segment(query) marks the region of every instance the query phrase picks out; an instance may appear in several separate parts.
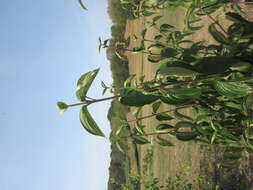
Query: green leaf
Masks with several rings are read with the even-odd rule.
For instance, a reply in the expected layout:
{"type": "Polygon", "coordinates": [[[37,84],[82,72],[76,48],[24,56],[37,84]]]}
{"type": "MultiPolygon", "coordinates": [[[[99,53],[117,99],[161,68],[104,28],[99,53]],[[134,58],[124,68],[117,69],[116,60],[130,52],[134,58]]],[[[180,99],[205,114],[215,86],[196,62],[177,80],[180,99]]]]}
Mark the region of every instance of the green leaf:
{"type": "Polygon", "coordinates": [[[205,129],[205,127],[204,126],[196,125],[196,130],[203,136],[208,136],[206,137],[212,136],[213,131],[211,130],[205,129]]]}
{"type": "Polygon", "coordinates": [[[193,120],[197,123],[201,123],[202,121],[206,121],[209,117],[209,115],[207,114],[199,114],[201,115],[197,115],[197,117],[193,120]]]}
{"type": "Polygon", "coordinates": [[[147,31],[146,27],[141,33],[142,39],[144,39],[147,32],[147,31]]]}
{"type": "Polygon", "coordinates": [[[237,160],[241,158],[241,155],[236,154],[232,153],[228,153],[228,152],[224,154],[224,157],[231,160],[237,160]]]}
{"type": "Polygon", "coordinates": [[[218,134],[218,133],[219,132],[215,131],[212,136],[211,139],[211,143],[212,145],[215,141],[218,134]]]}
{"type": "Polygon", "coordinates": [[[159,113],[156,115],[156,119],[160,121],[170,120],[175,119],[169,115],[165,113],[159,113]]]}
{"type": "Polygon", "coordinates": [[[241,108],[241,105],[239,104],[237,104],[233,102],[226,102],[223,104],[227,107],[232,108],[238,110],[242,109],[241,108]]]}
{"type": "Polygon", "coordinates": [[[218,168],[227,168],[228,169],[233,167],[235,165],[232,163],[220,163],[219,165],[218,163],[218,168]]]}
{"type": "Polygon", "coordinates": [[[168,89],[168,93],[172,95],[173,95],[185,98],[190,98],[195,99],[199,98],[199,97],[201,94],[201,89],[197,88],[171,88],[173,89],[168,89]]]}
{"type": "Polygon", "coordinates": [[[243,82],[228,82],[214,81],[214,87],[220,95],[222,95],[229,98],[237,98],[246,96],[248,93],[252,92],[251,88],[243,82]]]}
{"type": "Polygon", "coordinates": [[[145,50],[144,40],[142,40],[140,46],[138,47],[133,48],[132,51],[135,52],[139,52],[145,50]]]}
{"type": "Polygon", "coordinates": [[[92,117],[88,111],[87,106],[83,106],[80,111],[80,119],[81,123],[86,131],[94,135],[98,136],[105,137],[105,136],[101,130],[98,126],[95,121],[92,117]]]}
{"type": "Polygon", "coordinates": [[[168,89],[166,94],[160,97],[160,98],[164,103],[172,105],[182,105],[187,104],[191,102],[196,99],[198,99],[201,94],[201,90],[197,88],[174,88],[172,89],[168,89]]]}
{"type": "Polygon", "coordinates": [[[198,136],[198,132],[194,131],[193,132],[189,132],[181,133],[176,134],[176,138],[179,140],[184,141],[188,141],[193,140],[198,136]]]}
{"type": "Polygon", "coordinates": [[[147,10],[145,10],[142,12],[143,16],[150,16],[154,14],[155,14],[155,12],[147,10]]]}
{"type": "Polygon", "coordinates": [[[149,140],[141,136],[134,136],[132,137],[135,143],[138,144],[148,144],[151,142],[149,140]]]}
{"type": "Polygon", "coordinates": [[[224,72],[232,65],[233,61],[234,60],[230,57],[222,56],[211,56],[207,57],[204,57],[197,61],[196,68],[198,72],[208,75],[215,74],[223,73],[224,72]]]}
{"type": "Polygon", "coordinates": [[[125,81],[124,83],[124,87],[130,87],[131,85],[132,80],[133,80],[136,75],[130,75],[125,81]]]}
{"type": "Polygon", "coordinates": [[[157,16],[153,17],[152,22],[153,20],[153,24],[154,23],[163,17],[164,16],[157,16]]]}
{"type": "Polygon", "coordinates": [[[159,145],[164,146],[174,146],[174,144],[170,142],[170,141],[159,136],[157,136],[156,141],[159,145]]]}
{"type": "Polygon", "coordinates": [[[133,110],[132,115],[133,115],[137,118],[141,112],[142,108],[143,107],[137,107],[137,108],[133,110]]]}
{"type": "Polygon", "coordinates": [[[175,127],[171,125],[167,124],[166,124],[162,123],[164,124],[160,124],[156,126],[156,131],[159,132],[164,133],[168,132],[168,133],[176,129],[175,128],[175,127]]]}
{"type": "Polygon", "coordinates": [[[101,37],[99,37],[99,44],[98,49],[99,53],[100,53],[102,45],[101,37]]]}
{"type": "Polygon", "coordinates": [[[80,77],[77,83],[76,94],[78,100],[81,101],[85,101],[86,97],[86,95],[93,81],[97,75],[97,74],[99,71],[99,69],[97,69],[86,73],[80,77]]]}
{"type": "Polygon", "coordinates": [[[252,65],[250,63],[246,62],[245,62],[239,61],[241,62],[238,62],[232,65],[230,68],[232,70],[238,71],[247,72],[252,68],[252,65]]]}
{"type": "Polygon", "coordinates": [[[102,80],[101,82],[101,86],[104,88],[108,88],[104,82],[102,80]]]}
{"type": "Polygon", "coordinates": [[[180,113],[176,110],[174,113],[174,115],[177,119],[181,120],[185,120],[192,121],[194,120],[190,117],[186,115],[180,113]]]}
{"type": "Polygon", "coordinates": [[[156,40],[159,40],[163,38],[163,36],[161,35],[157,35],[153,38],[156,40]]]}
{"type": "Polygon", "coordinates": [[[149,104],[159,99],[159,96],[149,92],[147,92],[143,90],[131,88],[124,88],[120,90],[120,94],[122,97],[120,98],[120,102],[125,105],[130,106],[138,106],[136,107],[145,106],[143,105],[149,104]]]}
{"type": "Polygon", "coordinates": [[[158,50],[165,47],[163,44],[159,43],[154,43],[150,45],[150,47],[149,45],[147,49],[150,50],[158,50]]]}
{"type": "Polygon", "coordinates": [[[196,15],[196,10],[197,10],[194,5],[190,7],[187,10],[187,12],[185,18],[185,23],[188,29],[189,29],[193,31],[195,31],[201,29],[203,26],[204,25],[200,26],[192,26],[192,24],[197,22],[201,20],[202,19],[197,18],[196,15]]]}
{"type": "Polygon", "coordinates": [[[242,17],[242,16],[237,13],[232,12],[228,12],[227,14],[226,12],[226,17],[227,19],[232,21],[236,23],[243,24],[241,23],[246,23],[247,25],[248,21],[247,20],[242,17]]]}
{"type": "Polygon", "coordinates": [[[57,108],[59,109],[61,114],[62,114],[67,110],[69,106],[63,102],[57,102],[57,108]]]}
{"type": "Polygon", "coordinates": [[[115,51],[115,55],[120,59],[123,60],[125,59],[121,56],[119,52],[115,51]]]}
{"type": "Polygon", "coordinates": [[[161,52],[161,57],[165,58],[169,58],[177,56],[178,54],[177,50],[176,50],[173,48],[163,48],[161,52]]]}
{"type": "Polygon", "coordinates": [[[209,26],[209,31],[213,38],[218,42],[222,44],[228,44],[230,43],[223,33],[219,32],[216,28],[215,25],[217,24],[213,23],[209,26]]]}
{"type": "Polygon", "coordinates": [[[193,77],[199,75],[199,73],[195,71],[190,69],[190,66],[183,64],[162,64],[158,70],[158,73],[162,75],[174,76],[179,77],[193,77]]]}
{"type": "Polygon", "coordinates": [[[126,123],[127,124],[122,124],[119,128],[119,130],[118,128],[115,134],[116,136],[120,136],[125,133],[125,129],[129,130],[130,126],[126,123]]]}
{"type": "Polygon", "coordinates": [[[162,24],[160,27],[160,31],[161,33],[166,32],[167,32],[171,29],[175,27],[174,26],[167,24],[162,24]]]}
{"type": "Polygon", "coordinates": [[[159,102],[155,102],[153,105],[152,103],[152,107],[153,113],[156,113],[159,108],[160,107],[162,102],[160,101],[159,102]]]}
{"type": "Polygon", "coordinates": [[[81,8],[85,10],[88,10],[83,3],[82,0],[78,0],[78,2],[81,8]]]}
{"type": "Polygon", "coordinates": [[[162,60],[162,57],[160,56],[155,56],[149,55],[148,57],[148,61],[150,61],[152,63],[157,63],[162,60]]]}
{"type": "Polygon", "coordinates": [[[244,115],[248,116],[252,114],[253,110],[253,94],[249,94],[248,96],[244,97],[244,98],[241,104],[241,111],[244,115]]]}
{"type": "Polygon", "coordinates": [[[191,129],[195,128],[195,125],[193,123],[186,121],[180,121],[176,123],[175,128],[179,129],[182,128],[191,128],[191,129]]]}
{"type": "Polygon", "coordinates": [[[183,105],[188,103],[192,100],[191,99],[183,97],[173,95],[167,94],[168,95],[161,96],[160,99],[162,102],[170,105],[183,105]]]}
{"type": "Polygon", "coordinates": [[[134,129],[136,129],[137,132],[142,135],[145,135],[144,126],[145,125],[142,125],[138,122],[137,121],[134,129]]]}
{"type": "Polygon", "coordinates": [[[125,145],[123,141],[119,140],[118,139],[115,143],[115,145],[117,149],[118,150],[123,153],[125,153],[124,148],[125,145]]]}

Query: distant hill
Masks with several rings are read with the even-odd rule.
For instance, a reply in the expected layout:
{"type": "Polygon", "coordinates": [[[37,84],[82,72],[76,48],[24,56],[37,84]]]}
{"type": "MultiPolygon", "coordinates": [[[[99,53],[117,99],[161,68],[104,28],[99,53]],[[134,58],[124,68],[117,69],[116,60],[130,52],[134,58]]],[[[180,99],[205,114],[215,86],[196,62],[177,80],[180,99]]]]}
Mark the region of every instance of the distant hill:
{"type": "MultiPolygon", "coordinates": [[[[108,0],[108,13],[111,19],[113,24],[111,28],[111,33],[110,46],[107,50],[107,58],[110,62],[110,66],[113,80],[113,84],[117,90],[122,87],[124,82],[129,75],[128,68],[128,64],[127,60],[122,60],[118,58],[115,54],[115,50],[113,46],[114,42],[124,39],[124,35],[125,31],[126,21],[129,16],[126,10],[122,9],[120,4],[120,0],[108,0]]],[[[112,143],[111,148],[111,161],[109,171],[110,179],[114,179],[114,181],[118,184],[122,184],[126,182],[126,178],[127,174],[126,174],[128,159],[127,155],[122,153],[116,149],[116,148],[112,143]]],[[[110,121],[112,133],[114,133],[120,125],[120,121],[126,119],[126,115],[128,111],[128,108],[120,104],[118,100],[114,99],[111,103],[111,106],[108,113],[108,120],[110,121]]],[[[117,185],[116,186],[111,183],[111,180],[109,180],[108,185],[108,190],[114,190],[118,189],[117,185]]],[[[118,91],[114,92],[118,94],[118,91]]]]}

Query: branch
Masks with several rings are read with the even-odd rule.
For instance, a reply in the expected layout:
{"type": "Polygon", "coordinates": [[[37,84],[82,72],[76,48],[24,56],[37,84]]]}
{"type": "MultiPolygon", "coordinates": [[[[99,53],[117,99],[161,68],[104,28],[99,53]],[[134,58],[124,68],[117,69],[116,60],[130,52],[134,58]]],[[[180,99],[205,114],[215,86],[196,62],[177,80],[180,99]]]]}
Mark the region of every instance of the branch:
{"type": "Polygon", "coordinates": [[[134,122],[145,119],[155,116],[162,113],[166,113],[175,111],[179,109],[187,108],[188,107],[192,105],[186,105],[188,106],[184,106],[178,107],[174,109],[172,109],[165,111],[157,113],[155,113],[141,117],[136,119],[127,121],[128,122],[134,122]]]}
{"type": "Polygon", "coordinates": [[[217,20],[214,18],[201,7],[199,7],[202,12],[204,12],[204,14],[206,14],[209,18],[211,20],[218,26],[219,26],[220,29],[226,34],[228,33],[226,31],[218,21],[219,20],[217,20]]]}

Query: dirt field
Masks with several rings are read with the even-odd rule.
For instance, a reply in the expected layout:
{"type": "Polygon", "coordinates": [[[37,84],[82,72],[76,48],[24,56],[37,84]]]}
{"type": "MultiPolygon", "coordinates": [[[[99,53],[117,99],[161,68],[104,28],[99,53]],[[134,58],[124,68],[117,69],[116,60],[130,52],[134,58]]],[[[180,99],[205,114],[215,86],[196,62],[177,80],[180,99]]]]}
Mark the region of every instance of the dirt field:
{"type": "MultiPolygon", "coordinates": [[[[154,143],[150,145],[142,145],[137,147],[138,155],[136,156],[134,148],[131,146],[130,155],[131,173],[138,173],[138,162],[139,164],[139,170],[142,170],[142,165],[141,163],[147,149],[150,146],[154,146],[154,159],[153,164],[154,176],[160,179],[160,182],[163,183],[170,177],[174,176],[186,166],[190,168],[191,174],[188,179],[196,179],[199,175],[204,176],[217,183],[223,183],[226,190],[233,189],[238,190],[243,186],[251,186],[248,184],[252,183],[253,174],[252,165],[252,158],[246,154],[243,160],[239,164],[235,166],[235,171],[229,171],[229,173],[225,170],[218,171],[216,165],[217,162],[223,160],[221,155],[222,149],[214,148],[204,149],[199,145],[192,143],[185,143],[179,142],[173,139],[169,139],[174,142],[175,146],[171,148],[165,148],[154,143]]],[[[129,70],[130,74],[136,74],[138,79],[139,76],[146,75],[145,79],[148,80],[152,78],[158,65],[147,61],[147,55],[139,53],[128,53],[127,55],[129,63],[129,70]]],[[[160,21],[160,23],[167,23],[182,29],[184,26],[183,17],[184,19],[184,10],[180,9],[173,13],[162,13],[158,15],[165,15],[160,21]]],[[[143,18],[127,22],[126,32],[125,37],[133,35],[139,36],[144,28],[144,22],[152,19],[149,17],[147,18],[143,18]]],[[[212,40],[210,36],[206,39],[207,29],[205,26],[202,30],[192,37],[195,40],[204,39],[208,41],[212,40]]],[[[157,121],[153,119],[147,119],[142,122],[145,125],[147,129],[157,125],[157,121]]],[[[151,106],[146,106],[142,111],[141,115],[143,116],[151,114],[151,106]]],[[[156,30],[152,29],[147,32],[146,39],[151,39],[156,34],[156,30]]],[[[189,109],[181,112],[187,115],[194,116],[189,109]]],[[[138,47],[138,40],[135,42],[131,42],[130,47],[138,47]]],[[[170,109],[170,106],[164,106],[159,111],[164,111],[170,109]]],[[[203,22],[209,22],[208,18],[205,18],[203,22]]],[[[129,114],[128,118],[130,119],[133,117],[129,114]]],[[[227,22],[222,24],[228,24],[227,22]]],[[[152,137],[150,137],[150,138],[152,142],[152,137]]]]}

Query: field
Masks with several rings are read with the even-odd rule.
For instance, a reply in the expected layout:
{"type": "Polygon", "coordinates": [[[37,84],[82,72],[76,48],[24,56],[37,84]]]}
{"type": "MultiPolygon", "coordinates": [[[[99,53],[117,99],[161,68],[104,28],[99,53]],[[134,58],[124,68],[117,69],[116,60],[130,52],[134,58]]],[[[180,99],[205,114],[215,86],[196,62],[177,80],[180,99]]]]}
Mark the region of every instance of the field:
{"type": "MultiPolygon", "coordinates": [[[[175,146],[170,148],[165,148],[158,145],[152,141],[152,137],[149,137],[153,144],[147,145],[137,146],[137,151],[136,153],[135,148],[129,141],[129,146],[130,148],[129,153],[131,172],[132,174],[143,173],[143,159],[148,149],[152,147],[154,152],[153,157],[152,168],[154,177],[159,178],[161,184],[164,184],[168,178],[172,178],[184,168],[187,167],[190,172],[189,176],[185,176],[186,180],[192,181],[197,190],[200,184],[195,181],[200,175],[209,181],[220,185],[221,189],[232,190],[249,189],[253,181],[253,158],[247,154],[245,154],[240,162],[234,166],[232,170],[224,169],[218,169],[217,164],[222,161],[226,161],[222,156],[222,148],[205,147],[192,143],[185,143],[179,142],[171,138],[175,146]]],[[[137,78],[145,74],[145,80],[151,79],[156,71],[157,64],[148,62],[146,54],[134,53],[127,53],[129,72],[131,74],[136,74],[137,78]]],[[[185,27],[184,26],[183,18],[185,13],[183,9],[179,9],[172,13],[166,13],[162,12],[157,15],[165,15],[159,22],[170,24],[179,28],[185,27]]],[[[125,38],[129,36],[135,35],[138,37],[144,28],[145,21],[149,20],[153,17],[143,17],[136,20],[127,20],[125,38]]],[[[204,39],[207,41],[212,41],[211,37],[205,39],[207,32],[207,28],[204,28],[191,38],[194,40],[204,39]]],[[[142,121],[142,124],[146,126],[147,129],[156,124],[156,119],[147,119],[142,121]]],[[[141,112],[141,116],[143,116],[151,114],[151,106],[146,106],[141,112]]],[[[148,31],[146,38],[149,39],[157,33],[156,28],[148,31]]],[[[181,111],[186,115],[194,117],[194,113],[189,109],[181,111]]],[[[130,44],[130,48],[137,47],[139,42],[137,40],[130,44]]],[[[160,109],[160,111],[164,111],[170,109],[169,105],[160,109]]],[[[127,116],[130,121],[134,117],[130,114],[133,110],[127,116]]],[[[209,22],[208,18],[204,18],[203,22],[209,22]]],[[[229,23],[221,23],[225,25],[229,23]]]]}

